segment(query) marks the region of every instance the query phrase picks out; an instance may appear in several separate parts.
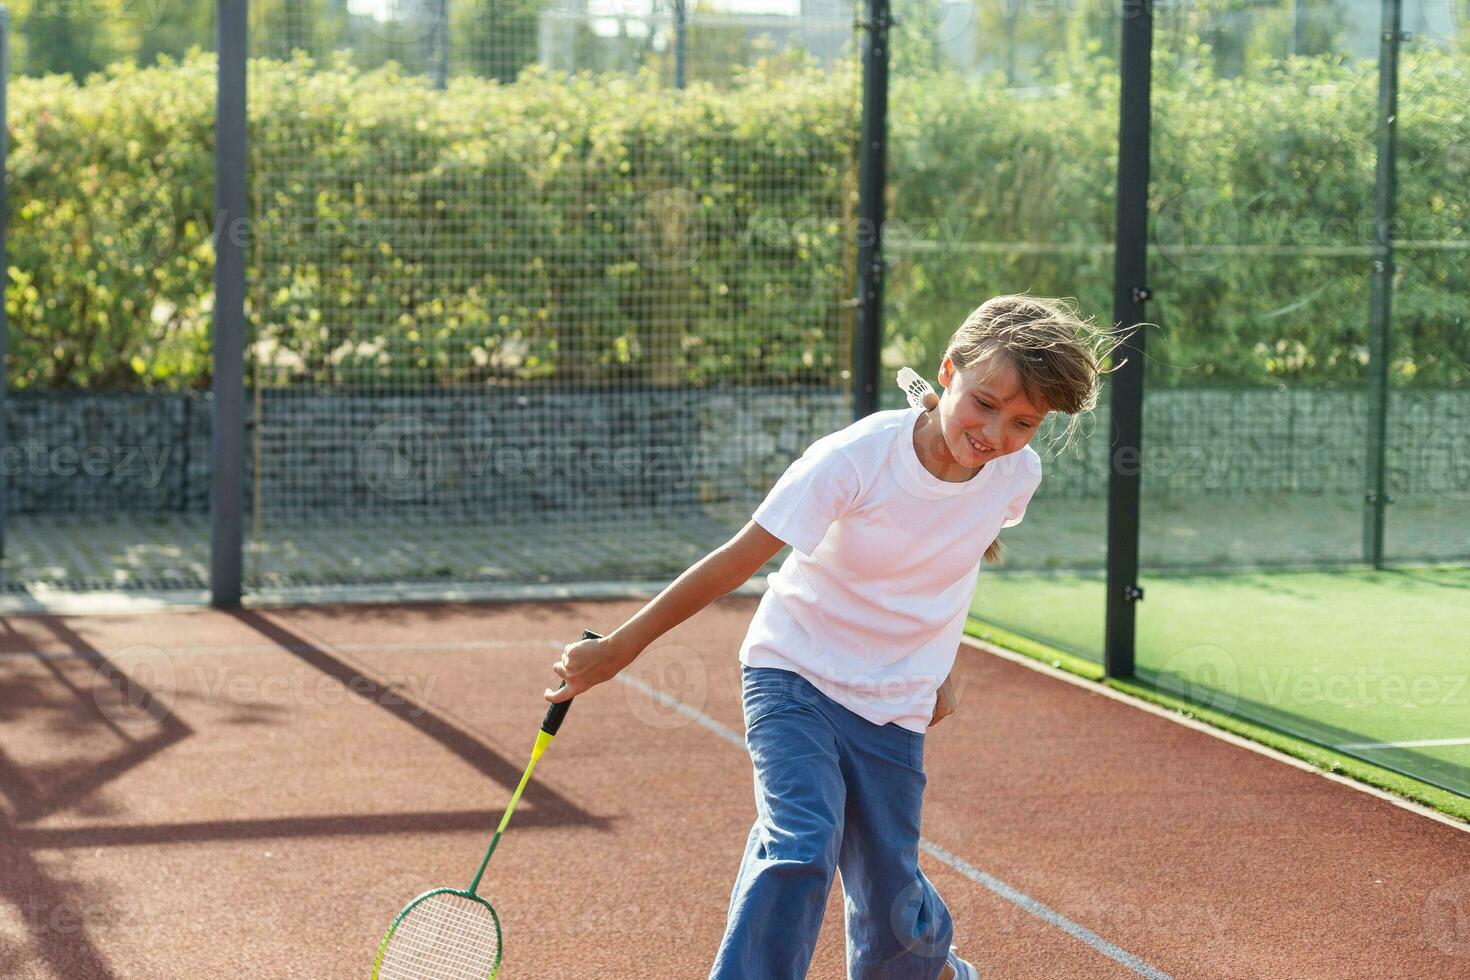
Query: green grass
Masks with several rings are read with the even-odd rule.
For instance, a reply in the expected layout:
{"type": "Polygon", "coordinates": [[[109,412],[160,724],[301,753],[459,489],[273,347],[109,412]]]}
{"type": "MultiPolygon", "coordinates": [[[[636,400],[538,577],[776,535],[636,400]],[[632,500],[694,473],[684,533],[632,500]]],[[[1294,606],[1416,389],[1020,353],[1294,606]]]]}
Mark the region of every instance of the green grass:
{"type": "MultiPolygon", "coordinates": [[[[1275,571],[1144,576],[1146,596],[1138,611],[1138,677],[1165,691],[1333,747],[1340,748],[1462,794],[1470,796],[1470,745],[1362,745],[1470,738],[1470,592],[1470,567],[1445,566],[1391,570],[1275,571]]],[[[971,614],[1056,649],[1099,662],[1103,627],[1103,580],[1096,576],[1015,573],[984,576],[971,614]]]]}
{"type": "Polygon", "coordinates": [[[1140,679],[1164,691],[1336,749],[1359,745],[1350,754],[1470,797],[1470,744],[1365,747],[1361,744],[1470,738],[1470,572],[1470,568],[1443,567],[1381,571],[1364,570],[1300,573],[1239,573],[1226,576],[1176,576],[1150,582],[1145,605],[1139,609],[1137,670],[1140,679]]]}
{"type": "Polygon", "coordinates": [[[1390,770],[1289,735],[1160,690],[1146,683],[1104,678],[1102,667],[1095,662],[1049,646],[989,623],[971,618],[967,626],[967,634],[1106,686],[1256,742],[1308,763],[1320,771],[1337,773],[1385,790],[1470,824],[1470,799],[1390,770]]]}
{"type": "Polygon", "coordinates": [[[971,616],[1007,627],[1013,634],[1028,636],[1047,647],[1100,663],[1105,619],[1105,583],[1100,575],[1036,573],[994,573],[982,570],[976,595],[971,607],[971,616]]]}

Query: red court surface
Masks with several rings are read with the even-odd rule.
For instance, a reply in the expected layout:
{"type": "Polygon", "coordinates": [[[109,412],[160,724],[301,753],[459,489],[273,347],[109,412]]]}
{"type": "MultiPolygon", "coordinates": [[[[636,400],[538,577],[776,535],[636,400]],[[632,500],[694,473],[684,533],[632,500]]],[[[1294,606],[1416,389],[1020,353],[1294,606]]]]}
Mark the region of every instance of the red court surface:
{"type": "MultiPolygon", "coordinates": [[[[127,978],[367,978],[381,934],[403,903],[429,886],[466,886],[526,762],[554,679],[549,666],[583,627],[609,631],[640,605],[622,600],[541,604],[337,606],[78,617],[6,617],[0,651],[0,977],[24,980],[127,978]]],[[[927,733],[923,865],[957,918],[957,942],[988,978],[1470,978],[1470,833],[982,651],[963,647],[957,665],[960,711],[927,733]]],[[[578,698],[520,804],[482,884],[505,926],[507,978],[704,978],[720,938],[730,889],[754,811],[750,763],[742,748],[737,652],[756,600],[732,596],[659,640],[624,676],[578,698]]],[[[841,891],[835,885],[809,976],[844,976],[841,891]]]]}

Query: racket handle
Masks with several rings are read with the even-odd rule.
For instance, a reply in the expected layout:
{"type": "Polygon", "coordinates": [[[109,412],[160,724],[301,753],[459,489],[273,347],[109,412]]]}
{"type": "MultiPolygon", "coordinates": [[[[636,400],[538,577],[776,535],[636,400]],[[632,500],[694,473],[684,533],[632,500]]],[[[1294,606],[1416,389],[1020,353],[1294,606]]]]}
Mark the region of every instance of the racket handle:
{"type": "MultiPolygon", "coordinates": [[[[570,698],[565,701],[551,705],[548,710],[541,726],[541,730],[551,736],[555,736],[567,714],[574,698],[570,698]]],[[[584,628],[582,639],[602,638],[602,635],[584,628]]],[[[557,689],[563,689],[566,685],[564,679],[557,689]]]]}

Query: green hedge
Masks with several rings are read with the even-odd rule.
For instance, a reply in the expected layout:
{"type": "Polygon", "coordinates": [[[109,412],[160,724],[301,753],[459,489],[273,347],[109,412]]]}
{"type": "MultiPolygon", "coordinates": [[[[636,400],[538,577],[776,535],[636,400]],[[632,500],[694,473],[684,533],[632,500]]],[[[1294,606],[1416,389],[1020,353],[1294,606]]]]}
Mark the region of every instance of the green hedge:
{"type": "MultiPolygon", "coordinates": [[[[546,377],[676,384],[829,380],[849,357],[859,89],[855,74],[770,62],[723,90],[660,91],[645,77],[565,77],[528,69],[514,85],[461,77],[443,94],[392,67],[370,71],[298,60],[252,62],[250,316],[272,381],[438,383],[546,377]]],[[[1361,381],[1371,258],[1357,253],[1371,236],[1376,68],[1300,58],[1248,79],[1220,80],[1174,56],[1156,68],[1153,171],[1151,379],[1159,384],[1361,381]]],[[[12,387],[179,387],[209,384],[214,59],[202,55],[148,69],[116,68],[79,85],[64,77],[11,80],[9,380],[12,387]]],[[[1102,320],[1110,314],[1117,84],[1110,64],[1095,53],[1071,63],[1056,90],[1021,92],[934,75],[895,77],[891,99],[888,357],[924,363],[974,303],[1002,290],[1072,295],[1102,320]]],[[[1399,128],[1399,237],[1460,246],[1401,248],[1394,300],[1393,378],[1435,387],[1464,383],[1470,358],[1470,266],[1465,257],[1470,156],[1447,148],[1470,146],[1461,63],[1433,50],[1405,52],[1399,128]]]]}
{"type": "MultiPolygon", "coordinates": [[[[571,81],[528,70],[514,86],[468,77],[441,94],[392,67],[362,73],[341,60],[326,68],[300,60],[252,63],[249,307],[262,364],[275,381],[441,383],[549,375],[685,383],[734,378],[759,381],[828,379],[838,367],[843,299],[852,292],[841,214],[849,204],[859,91],[850,76],[773,69],[747,77],[728,94],[699,87],[676,99],[655,92],[645,79],[580,77],[571,81]],[[688,211],[697,237],[684,246],[660,222],[688,211]]],[[[79,87],[60,77],[13,81],[10,377],[14,387],[208,384],[214,68],[206,56],[145,70],[120,67],[79,87]]]]}
{"type": "MultiPolygon", "coordinates": [[[[1204,51],[1195,62],[1155,57],[1150,202],[1150,317],[1148,374],[1151,385],[1362,382],[1365,377],[1372,241],[1377,67],[1301,58],[1279,63],[1249,80],[1212,78],[1204,51]]],[[[981,84],[937,88],[925,80],[899,83],[895,91],[892,217],[911,244],[894,243],[890,360],[927,363],[976,301],[1005,290],[1076,296],[1084,310],[1106,320],[1111,316],[1118,84],[1109,62],[1057,67],[1062,87],[1026,97],[981,84]],[[1030,243],[1027,249],[978,250],[963,241],[1030,243]]],[[[1470,184],[1470,117],[1464,111],[1465,57],[1405,49],[1398,126],[1398,206],[1394,238],[1434,244],[1398,247],[1392,309],[1391,375],[1395,384],[1456,385],[1470,379],[1470,202],[1463,190],[1470,184]]]]}
{"type": "Polygon", "coordinates": [[[258,136],[255,200],[259,222],[260,324],[303,364],[282,372],[333,383],[375,380],[402,383],[475,382],[499,376],[640,380],[669,385],[717,380],[816,381],[833,377],[841,333],[840,302],[852,289],[842,230],[859,104],[851,76],[753,77],[729,95],[699,87],[676,99],[639,79],[618,76],[563,78],[529,70],[512,87],[466,78],[438,97],[419,78],[347,69],[323,73],[298,60],[260,74],[254,93],[272,123],[258,136]],[[797,228],[796,217],[820,219],[797,228]]]}
{"type": "Polygon", "coordinates": [[[7,382],[12,388],[43,387],[124,388],[154,384],[172,386],[207,383],[213,255],[209,214],[213,199],[214,66],[211,58],[144,71],[122,70],[79,87],[66,76],[11,79],[10,90],[8,346],[7,382]]]}

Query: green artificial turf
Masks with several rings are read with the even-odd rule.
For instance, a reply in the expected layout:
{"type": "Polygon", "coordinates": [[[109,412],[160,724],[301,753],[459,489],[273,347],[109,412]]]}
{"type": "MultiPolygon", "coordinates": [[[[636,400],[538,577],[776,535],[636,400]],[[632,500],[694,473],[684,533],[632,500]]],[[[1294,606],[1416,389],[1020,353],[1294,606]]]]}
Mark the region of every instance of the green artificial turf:
{"type": "MultiPolygon", "coordinates": [[[[1138,611],[1137,677],[1107,681],[1112,687],[1187,713],[1327,769],[1334,769],[1470,821],[1470,745],[1363,746],[1368,743],[1470,738],[1470,568],[1453,566],[1372,571],[1247,572],[1144,577],[1145,598],[1138,611]]],[[[972,634],[1094,680],[1102,677],[1103,585],[1100,577],[1014,574],[983,574],[973,609],[972,634]]]]}

